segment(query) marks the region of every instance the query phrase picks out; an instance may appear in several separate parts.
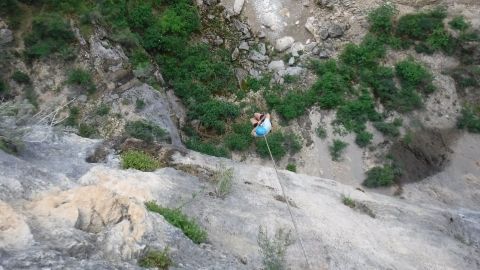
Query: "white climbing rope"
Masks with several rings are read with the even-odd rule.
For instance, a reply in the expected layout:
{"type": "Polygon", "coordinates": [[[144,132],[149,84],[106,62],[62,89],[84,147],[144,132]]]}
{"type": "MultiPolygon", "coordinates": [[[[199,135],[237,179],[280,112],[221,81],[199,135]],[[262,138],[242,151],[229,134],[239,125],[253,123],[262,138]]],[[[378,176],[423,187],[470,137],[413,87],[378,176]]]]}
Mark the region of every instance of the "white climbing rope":
{"type": "Polygon", "coordinates": [[[278,181],[280,185],[283,196],[286,202],[287,208],[289,213],[298,239],[306,262],[307,269],[311,269],[307,254],[304,246],[303,241],[299,233],[298,227],[294,217],[289,203],[288,198],[286,195],[285,189],[283,185],[278,172],[277,167],[270,149],[266,136],[265,134],[264,138],[272,161],[274,166],[278,181]]]}

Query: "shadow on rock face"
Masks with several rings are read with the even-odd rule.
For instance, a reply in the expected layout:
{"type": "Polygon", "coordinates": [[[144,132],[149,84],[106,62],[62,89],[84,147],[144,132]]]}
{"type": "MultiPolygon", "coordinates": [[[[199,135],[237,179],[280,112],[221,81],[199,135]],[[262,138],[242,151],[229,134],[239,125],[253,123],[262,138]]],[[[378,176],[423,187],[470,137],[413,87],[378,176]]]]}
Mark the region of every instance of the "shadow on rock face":
{"type": "Polygon", "coordinates": [[[458,137],[458,132],[452,129],[443,130],[429,129],[423,129],[412,134],[408,140],[404,139],[396,142],[390,150],[390,154],[403,173],[397,180],[401,184],[415,182],[440,172],[450,163],[450,156],[453,152],[449,146],[455,142],[458,137]]]}

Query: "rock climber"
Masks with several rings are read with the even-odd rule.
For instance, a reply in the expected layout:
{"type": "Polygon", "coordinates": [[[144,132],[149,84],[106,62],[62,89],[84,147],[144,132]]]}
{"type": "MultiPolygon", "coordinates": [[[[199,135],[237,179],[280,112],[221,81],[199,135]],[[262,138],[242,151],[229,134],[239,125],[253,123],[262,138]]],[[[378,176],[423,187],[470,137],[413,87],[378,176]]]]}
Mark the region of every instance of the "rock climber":
{"type": "Polygon", "coordinates": [[[254,117],[250,119],[251,122],[254,128],[253,129],[251,134],[255,137],[263,137],[267,135],[271,130],[272,126],[271,121],[271,117],[269,113],[264,114],[258,113],[254,113],[254,117]]]}

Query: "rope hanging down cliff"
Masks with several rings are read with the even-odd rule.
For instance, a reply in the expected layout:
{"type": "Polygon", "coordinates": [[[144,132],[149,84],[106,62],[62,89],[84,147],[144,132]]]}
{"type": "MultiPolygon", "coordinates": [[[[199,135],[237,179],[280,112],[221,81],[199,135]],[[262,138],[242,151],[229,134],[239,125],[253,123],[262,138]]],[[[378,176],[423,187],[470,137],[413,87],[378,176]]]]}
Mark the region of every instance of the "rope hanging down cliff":
{"type": "Polygon", "coordinates": [[[306,263],[307,269],[311,269],[307,254],[304,246],[303,241],[299,233],[298,227],[292,212],[290,205],[288,201],[288,197],[286,195],[285,189],[280,179],[279,173],[278,172],[277,167],[270,149],[267,138],[266,133],[264,137],[264,138],[274,167],[277,177],[277,179],[279,183],[281,188],[282,194],[286,202],[287,208],[292,222],[294,227],[295,232],[299,241],[306,263]]]}

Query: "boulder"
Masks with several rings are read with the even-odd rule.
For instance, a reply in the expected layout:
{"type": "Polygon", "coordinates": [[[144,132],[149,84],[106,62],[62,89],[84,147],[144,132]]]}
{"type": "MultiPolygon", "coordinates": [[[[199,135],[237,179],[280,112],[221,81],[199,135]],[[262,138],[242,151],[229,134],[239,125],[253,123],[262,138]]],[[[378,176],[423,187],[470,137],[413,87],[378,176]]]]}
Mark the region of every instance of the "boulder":
{"type": "Polygon", "coordinates": [[[249,52],[249,59],[254,62],[261,62],[268,61],[268,56],[262,54],[257,51],[253,50],[249,52]]]}
{"type": "Polygon", "coordinates": [[[242,41],[239,46],[238,49],[243,50],[244,50],[248,51],[250,47],[249,46],[247,42],[246,41],[242,41]]]}
{"type": "Polygon", "coordinates": [[[239,53],[240,53],[238,48],[235,48],[233,52],[232,53],[231,57],[233,61],[236,61],[238,59],[239,55],[239,53]]]}
{"type": "Polygon", "coordinates": [[[29,244],[33,242],[33,237],[30,231],[30,229],[25,220],[24,216],[18,213],[6,203],[0,200],[0,249],[19,249],[23,248],[29,244]]]}
{"type": "Polygon", "coordinates": [[[271,71],[277,71],[284,70],[285,68],[284,62],[281,60],[277,60],[269,63],[268,68],[271,71]]]}
{"type": "Polygon", "coordinates": [[[335,23],[331,23],[328,29],[328,33],[329,37],[336,38],[343,36],[344,32],[344,28],[340,25],[335,23]]]}
{"type": "Polygon", "coordinates": [[[13,32],[11,30],[7,29],[0,29],[0,45],[8,44],[9,43],[13,41],[13,32]]]}
{"type": "Polygon", "coordinates": [[[294,42],[295,41],[293,37],[289,36],[285,36],[276,40],[275,47],[276,50],[280,52],[282,52],[291,47],[294,42]]]}
{"type": "Polygon", "coordinates": [[[235,0],[233,8],[233,11],[235,15],[239,15],[241,12],[242,11],[245,0],[235,0]]]}

